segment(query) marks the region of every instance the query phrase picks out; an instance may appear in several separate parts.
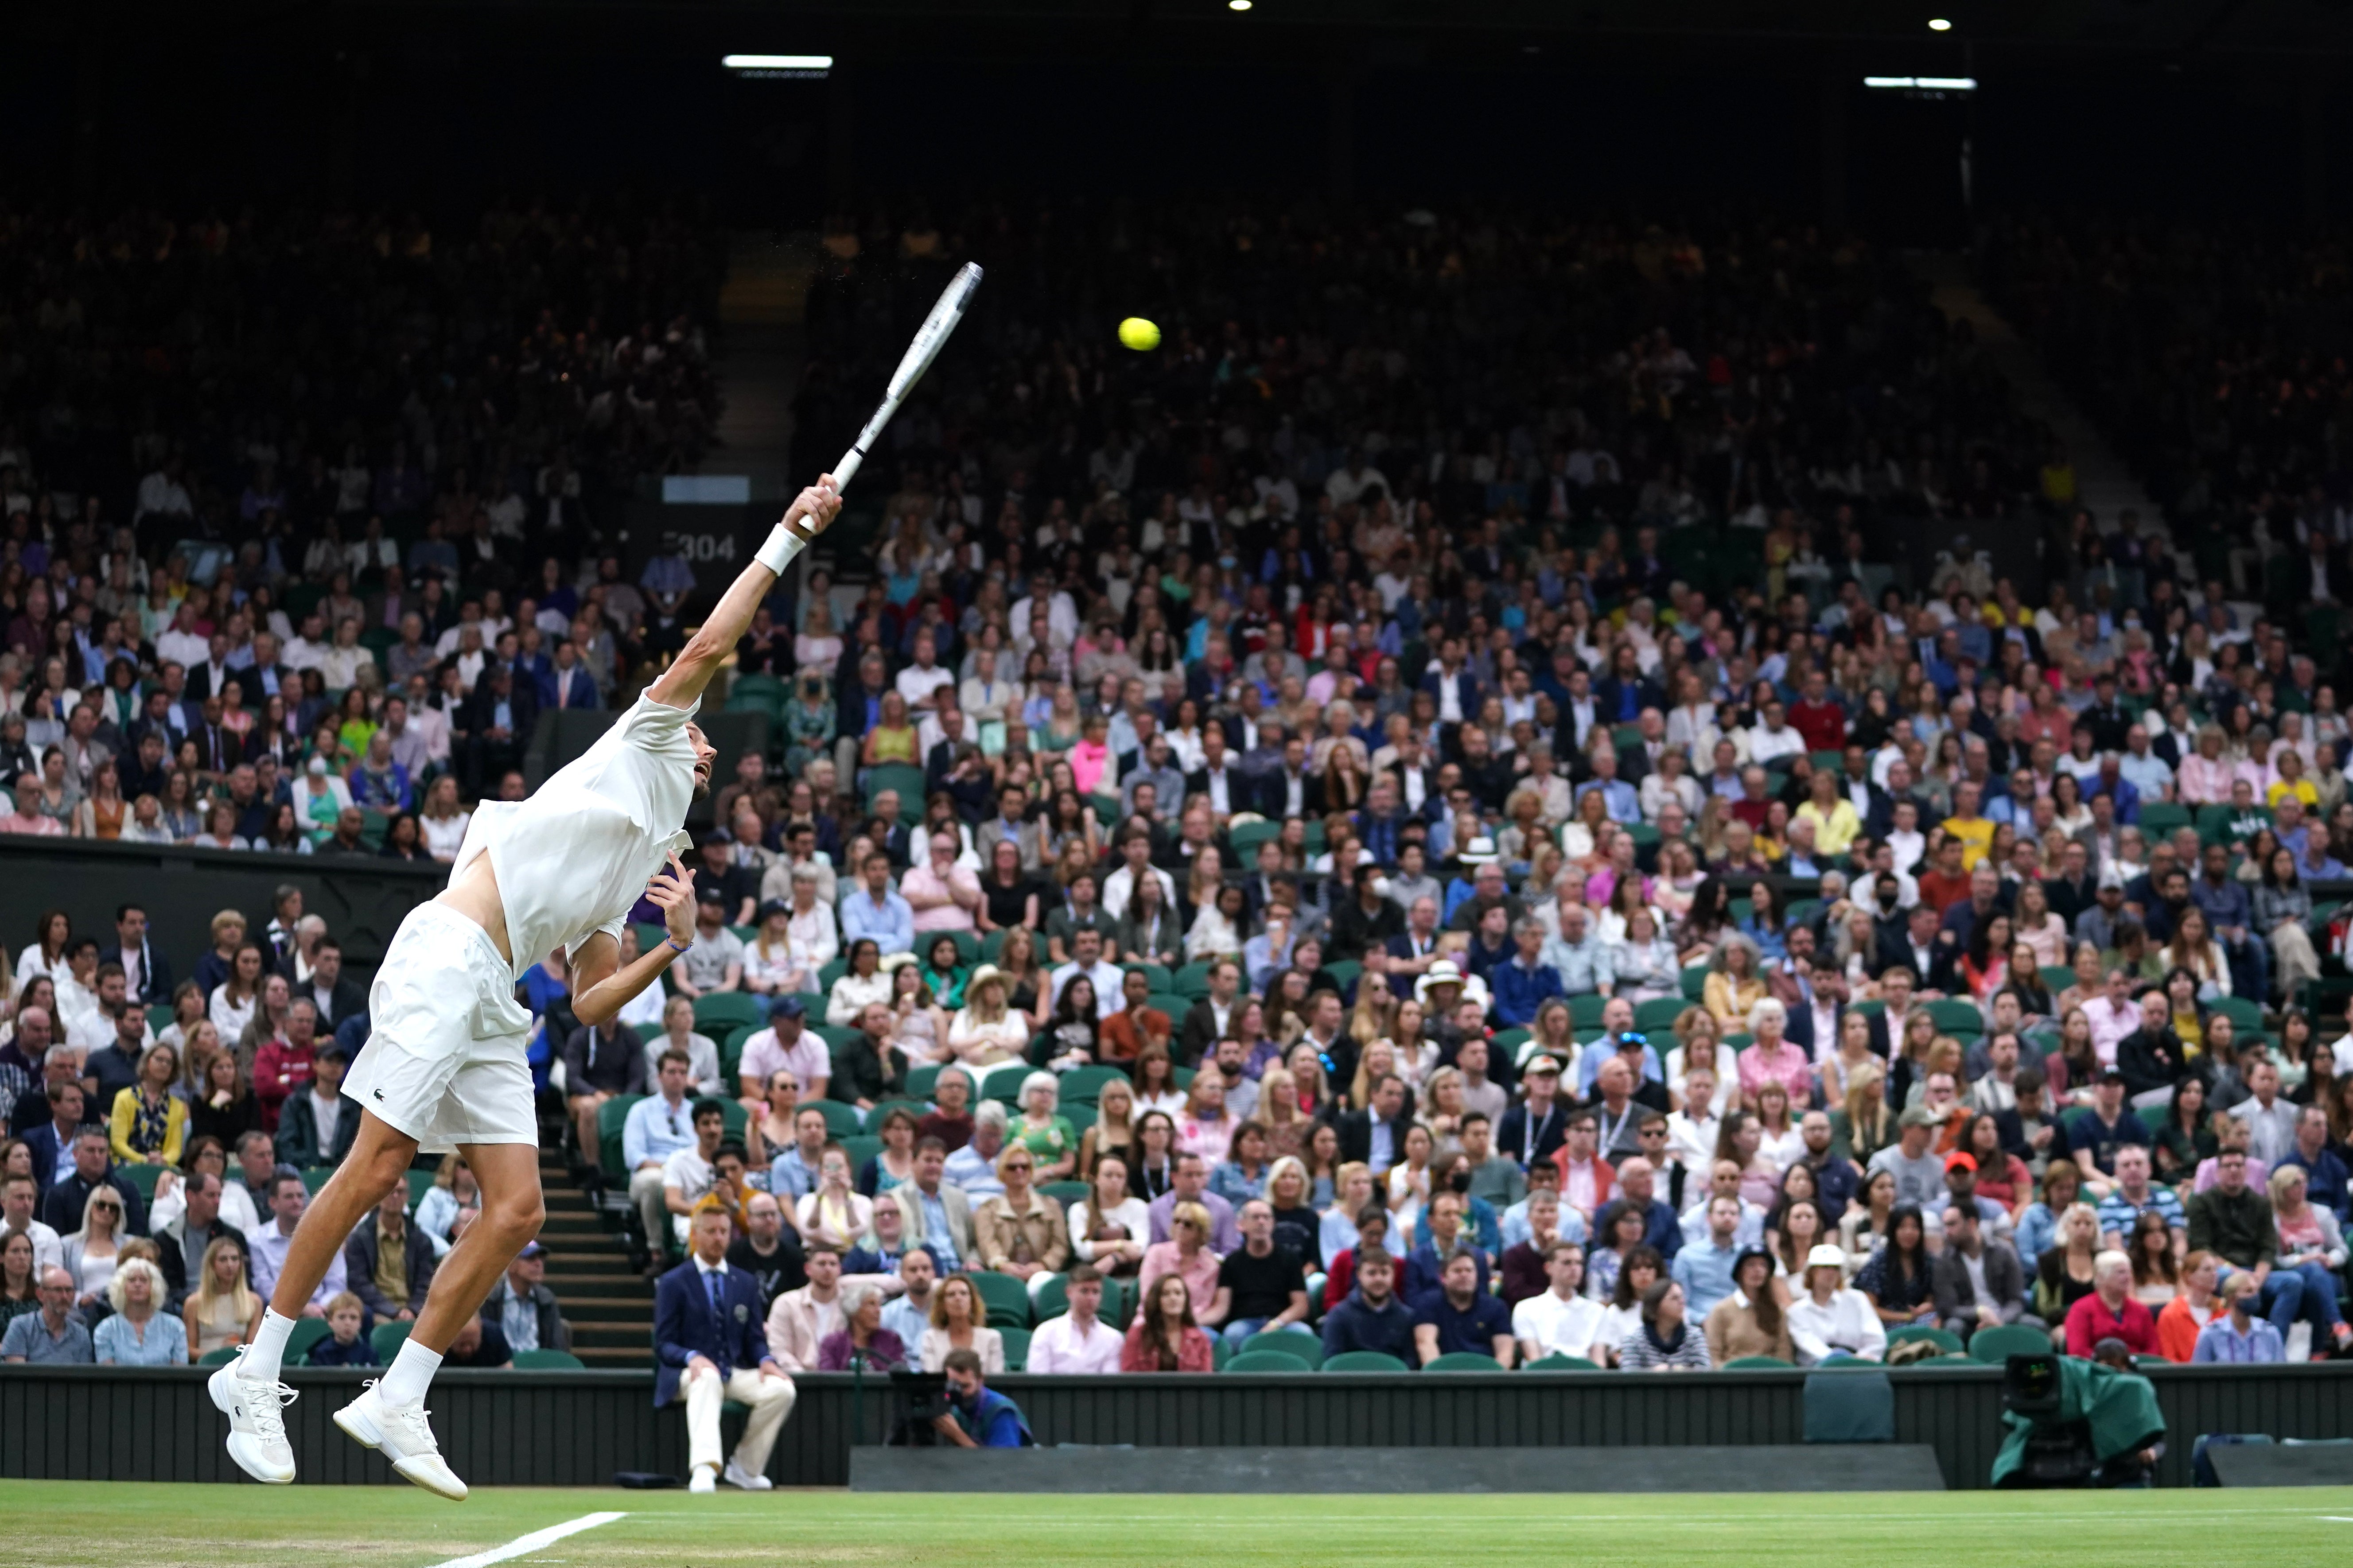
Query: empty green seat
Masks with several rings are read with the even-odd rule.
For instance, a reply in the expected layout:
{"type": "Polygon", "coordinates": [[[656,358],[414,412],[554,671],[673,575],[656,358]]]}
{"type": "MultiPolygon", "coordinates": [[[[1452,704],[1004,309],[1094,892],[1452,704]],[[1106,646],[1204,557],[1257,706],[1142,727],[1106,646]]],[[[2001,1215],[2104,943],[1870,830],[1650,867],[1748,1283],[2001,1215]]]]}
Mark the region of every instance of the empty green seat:
{"type": "Polygon", "coordinates": [[[1250,1351],[1233,1356],[1220,1369],[1224,1373],[1241,1374],[1298,1374],[1313,1370],[1302,1360],[1290,1354],[1269,1351],[1250,1351]]]}
{"type": "Polygon", "coordinates": [[[390,1366],[406,1340],[414,1325],[408,1321],[388,1320],[376,1322],[370,1334],[371,1345],[382,1365],[390,1366]]]}
{"type": "Polygon", "coordinates": [[[2044,1331],[2016,1325],[1998,1325],[1980,1329],[1970,1339],[1968,1351],[1974,1359],[1989,1364],[2004,1364],[2010,1356],[2019,1354],[2048,1354],[2052,1350],[2050,1335],[2044,1331]]]}
{"type": "Polygon", "coordinates": [[[1322,1342],[1315,1334],[1290,1330],[1279,1330],[1257,1333],[1244,1342],[1241,1350],[1245,1353],[1261,1352],[1293,1357],[1312,1371],[1320,1368],[1324,1360],[1322,1342]]]}
{"type": "Polygon", "coordinates": [[[1502,1370],[1501,1365],[1493,1356],[1473,1352],[1457,1352],[1441,1355],[1424,1365],[1421,1370],[1425,1373],[1495,1373],[1502,1370]]]}
{"type": "Polygon", "coordinates": [[[767,1000],[756,994],[739,992],[711,993],[695,999],[693,1005],[695,1027],[700,1032],[715,1037],[729,1029],[750,1026],[764,1027],[767,1025],[767,1000]]]}
{"type": "Polygon", "coordinates": [[[1912,1342],[1925,1342],[1935,1345],[1940,1352],[1949,1354],[1962,1352],[1964,1347],[1959,1338],[1949,1331],[1927,1325],[1911,1324],[1894,1329],[1887,1336],[1891,1350],[1896,1345],[1912,1342]]]}
{"type": "Polygon", "coordinates": [[[512,1363],[516,1370],[578,1371],[586,1370],[586,1363],[571,1352],[554,1349],[534,1349],[514,1353],[512,1363]]]}
{"type": "Polygon", "coordinates": [[[1562,1353],[1555,1353],[1525,1364],[1523,1371],[1539,1373],[1599,1372],[1606,1369],[1587,1358],[1562,1353]]]}
{"type": "Polygon", "coordinates": [[[986,1307],[990,1327],[1027,1329],[1031,1320],[1031,1302],[1026,1282],[1013,1276],[976,1269],[968,1273],[986,1307]]]}
{"type": "Polygon", "coordinates": [[[1401,1373],[1409,1370],[1407,1364],[1398,1358],[1377,1351],[1351,1351],[1325,1358],[1320,1370],[1324,1373],[1401,1373]]]}

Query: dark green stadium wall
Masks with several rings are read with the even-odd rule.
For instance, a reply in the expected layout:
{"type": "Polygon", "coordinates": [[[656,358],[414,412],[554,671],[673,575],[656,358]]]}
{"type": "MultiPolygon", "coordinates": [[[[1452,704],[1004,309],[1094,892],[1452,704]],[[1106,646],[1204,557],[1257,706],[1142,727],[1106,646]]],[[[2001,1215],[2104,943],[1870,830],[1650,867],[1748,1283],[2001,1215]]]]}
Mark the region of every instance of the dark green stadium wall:
{"type": "MultiPolygon", "coordinates": [[[[1801,1441],[1803,1373],[1794,1372],[1636,1376],[1127,1376],[1107,1379],[1006,1376],[995,1384],[1022,1405],[1040,1443],[1250,1447],[1577,1447],[1620,1445],[1780,1445],[1801,1441]]],[[[452,1466],[475,1485],[604,1485],[619,1469],[683,1472],[683,1417],[650,1406],[651,1373],[455,1373],[437,1380],[432,1405],[452,1466]]],[[[0,1367],[0,1478],[227,1482],[235,1479],[199,1372],[0,1367]]],[[[2192,1439],[2205,1432],[2265,1433],[2277,1437],[2353,1437],[2353,1363],[2310,1366],[2162,1368],[2153,1376],[2169,1427],[2160,1484],[2186,1486],[2192,1439]]],[[[1894,1373],[1898,1442],[1932,1445],[1952,1489],[1982,1488],[2000,1441],[2000,1373],[1992,1368],[1931,1367],[1894,1373]]],[[[884,1430],[886,1384],[878,1380],[858,1392],[845,1374],[805,1375],[770,1470],[784,1484],[842,1485],[851,1440],[880,1441],[884,1430]]],[[[288,1426],[306,1482],[388,1482],[389,1470],[332,1429],[332,1412],[357,1384],[357,1374],[296,1370],[289,1380],[310,1394],[288,1409],[288,1426]]]]}

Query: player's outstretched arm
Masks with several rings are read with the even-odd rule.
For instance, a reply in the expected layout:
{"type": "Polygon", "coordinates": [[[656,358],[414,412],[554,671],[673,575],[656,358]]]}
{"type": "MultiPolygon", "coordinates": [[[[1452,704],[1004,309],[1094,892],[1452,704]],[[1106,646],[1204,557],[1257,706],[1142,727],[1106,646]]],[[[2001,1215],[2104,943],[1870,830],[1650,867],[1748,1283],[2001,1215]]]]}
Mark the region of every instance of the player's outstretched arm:
{"type": "Polygon", "coordinates": [[[788,563],[835,520],[842,501],[833,476],[828,473],[800,493],[755,556],[724,594],[708,619],[649,689],[657,701],[684,709],[694,703],[746,630],[756,610],[788,563]]]}

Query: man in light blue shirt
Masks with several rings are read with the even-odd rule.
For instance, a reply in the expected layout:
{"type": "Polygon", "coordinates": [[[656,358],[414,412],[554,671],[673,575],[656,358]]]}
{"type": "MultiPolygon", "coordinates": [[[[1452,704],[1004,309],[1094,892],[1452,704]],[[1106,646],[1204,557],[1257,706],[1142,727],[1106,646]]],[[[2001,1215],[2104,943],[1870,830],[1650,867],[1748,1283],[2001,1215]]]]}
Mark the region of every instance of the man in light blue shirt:
{"type": "Polygon", "coordinates": [[[1642,821],[1639,795],[1634,786],[1618,777],[1618,760],[1615,752],[1598,746],[1590,758],[1595,776],[1575,791],[1578,802],[1588,794],[1599,792],[1605,800],[1608,814],[1612,821],[1626,825],[1637,824],[1642,821]]]}
{"type": "Polygon", "coordinates": [[[1735,1238],[1742,1215],[1738,1198],[1720,1195],[1711,1199],[1707,1213],[1708,1233],[1704,1239],[1680,1248],[1671,1267],[1672,1277],[1684,1289],[1686,1321],[1702,1323],[1716,1303],[1729,1296],[1735,1289],[1735,1264],[1741,1251],[1735,1238]]]}
{"type": "Polygon", "coordinates": [[[914,937],[913,908],[892,885],[889,857],[878,851],[870,854],[862,868],[866,885],[844,896],[839,915],[844,951],[862,937],[875,941],[880,957],[913,952],[914,937]]]}
{"type": "Polygon", "coordinates": [[[1567,905],[1559,910],[1559,935],[1546,939],[1539,953],[1539,963],[1550,967],[1559,981],[1564,994],[1571,996],[1605,993],[1615,984],[1609,948],[1590,928],[1588,912],[1582,905],[1567,905]]]}
{"type": "Polygon", "coordinates": [[[670,1234],[670,1216],[664,1199],[664,1166],[672,1154],[698,1142],[685,1096],[692,1077],[691,1061],[683,1051],[666,1049],[657,1062],[658,1092],[634,1104],[628,1112],[623,1128],[624,1162],[630,1173],[629,1196],[646,1224],[646,1236],[658,1241],[670,1234]]]}
{"type": "Polygon", "coordinates": [[[1642,1053],[1638,1086],[1642,1079],[1665,1083],[1663,1067],[1657,1052],[1646,1037],[1633,1030],[1633,1004],[1623,998],[1612,998],[1605,1003],[1602,1016],[1603,1037],[1588,1044],[1579,1055],[1576,1069],[1577,1093],[1590,1099],[1602,1064],[1638,1041],[1642,1053]]]}
{"type": "Polygon", "coordinates": [[[2120,777],[2133,785],[2142,803],[2168,799],[2175,779],[2174,770],[2150,749],[2150,735],[2145,725],[2137,723],[2129,727],[2126,736],[2126,749],[2117,761],[2120,777]]]}
{"type": "Polygon", "coordinates": [[[2278,1363],[2284,1361],[2284,1342],[2279,1329],[2269,1320],[2250,1315],[2261,1289],[2251,1271],[2234,1271],[2223,1287],[2230,1295],[2230,1311],[2225,1317],[2215,1319],[2200,1330],[2193,1350],[2192,1363],[2278,1363]]]}
{"type": "Polygon", "coordinates": [[[897,1334],[905,1344],[917,1346],[928,1327],[931,1293],[939,1272],[939,1265],[926,1244],[908,1247],[899,1260],[898,1276],[904,1288],[902,1295],[883,1307],[880,1326],[897,1334]]]}

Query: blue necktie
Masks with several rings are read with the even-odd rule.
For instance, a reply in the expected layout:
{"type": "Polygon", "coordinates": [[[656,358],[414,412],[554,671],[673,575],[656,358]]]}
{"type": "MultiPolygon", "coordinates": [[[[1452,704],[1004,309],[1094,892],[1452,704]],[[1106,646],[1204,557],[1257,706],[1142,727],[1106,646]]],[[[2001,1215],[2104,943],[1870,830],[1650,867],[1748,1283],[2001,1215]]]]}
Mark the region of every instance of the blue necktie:
{"type": "Polygon", "coordinates": [[[715,1271],[705,1271],[704,1278],[713,1321],[713,1340],[719,1352],[714,1358],[723,1379],[730,1374],[731,1370],[726,1351],[726,1338],[720,1275],[715,1271]]]}

